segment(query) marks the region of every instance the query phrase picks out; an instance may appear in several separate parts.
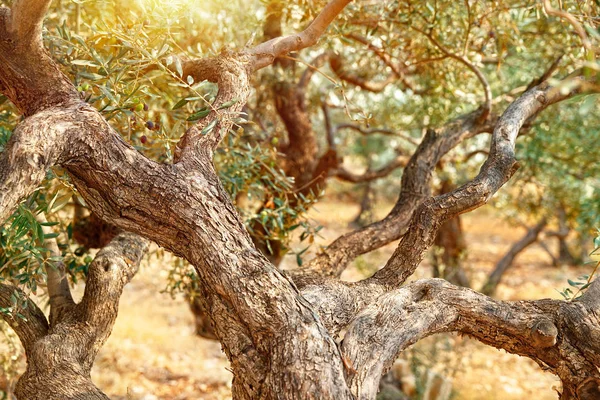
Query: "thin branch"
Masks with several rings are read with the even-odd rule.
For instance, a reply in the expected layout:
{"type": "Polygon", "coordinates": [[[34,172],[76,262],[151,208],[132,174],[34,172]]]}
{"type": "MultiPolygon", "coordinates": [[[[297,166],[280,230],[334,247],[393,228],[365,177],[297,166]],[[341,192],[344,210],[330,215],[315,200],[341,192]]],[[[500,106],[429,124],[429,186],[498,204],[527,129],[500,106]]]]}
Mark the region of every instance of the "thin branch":
{"type": "Polygon", "coordinates": [[[391,129],[385,128],[368,128],[366,129],[356,124],[344,123],[336,126],[335,131],[339,131],[343,129],[350,129],[355,131],[365,136],[375,134],[379,134],[393,136],[401,138],[412,144],[416,146],[419,144],[419,141],[414,138],[410,136],[396,131],[391,129]]]}
{"type": "Polygon", "coordinates": [[[333,171],[332,175],[341,180],[353,183],[358,183],[367,182],[387,176],[400,167],[404,167],[408,164],[410,157],[403,155],[398,155],[386,165],[376,170],[368,170],[362,174],[355,174],[343,168],[339,168],[333,171]]]}
{"type": "Polygon", "coordinates": [[[542,249],[550,258],[553,266],[557,266],[559,265],[559,261],[558,260],[549,248],[544,242],[543,240],[539,240],[537,243],[542,249]]]}
{"type": "Polygon", "coordinates": [[[577,20],[573,15],[567,12],[553,8],[551,5],[549,0],[543,0],[544,9],[548,15],[556,16],[567,21],[574,29],[577,35],[581,38],[583,46],[588,50],[593,51],[592,44],[585,30],[581,24],[577,20]]]}
{"type": "Polygon", "coordinates": [[[392,71],[395,78],[401,82],[405,87],[409,89],[415,94],[421,95],[426,93],[429,89],[416,89],[414,86],[406,77],[408,73],[408,69],[399,62],[395,63],[390,55],[385,50],[380,47],[375,45],[364,37],[354,33],[350,33],[343,36],[365,45],[383,61],[392,71]]]}
{"type": "Polygon", "coordinates": [[[331,68],[338,77],[340,79],[363,89],[374,93],[378,93],[382,91],[390,84],[397,80],[397,75],[393,73],[383,80],[379,81],[374,81],[368,80],[357,74],[344,68],[343,62],[341,56],[332,53],[329,59],[331,68]]]}
{"type": "Polygon", "coordinates": [[[352,0],[331,0],[321,12],[305,30],[297,34],[276,38],[263,43],[246,52],[250,57],[249,66],[250,71],[255,71],[265,67],[273,63],[277,57],[309,47],[315,44],[331,23],[352,0]]]}
{"type": "Polygon", "coordinates": [[[333,128],[331,123],[331,119],[328,105],[326,99],[322,99],[321,103],[321,107],[323,114],[327,140],[329,149],[336,150],[335,136],[335,132],[333,128]]]}
{"type": "Polygon", "coordinates": [[[329,80],[335,82],[332,78],[319,71],[319,69],[329,57],[331,53],[327,52],[321,54],[313,59],[313,61],[309,64],[307,64],[307,67],[303,73],[298,83],[298,89],[305,90],[310,82],[311,79],[315,72],[318,72],[325,76],[329,80]]]}
{"type": "Polygon", "coordinates": [[[486,156],[489,156],[489,152],[486,150],[481,149],[477,149],[466,154],[463,159],[462,162],[464,163],[468,162],[471,158],[479,154],[482,154],[486,156]]]}
{"type": "Polygon", "coordinates": [[[513,264],[515,257],[538,240],[539,235],[546,225],[547,221],[546,218],[542,218],[536,225],[528,229],[525,235],[519,240],[513,244],[509,250],[496,265],[494,269],[487,279],[481,290],[482,293],[491,296],[495,294],[497,287],[506,271],[513,264]]]}
{"type": "Polygon", "coordinates": [[[6,309],[14,307],[11,313],[8,314],[0,313],[0,318],[3,318],[16,333],[24,347],[27,357],[31,356],[32,348],[36,342],[48,333],[48,322],[44,314],[33,301],[28,298],[26,294],[16,287],[6,284],[0,283],[0,307],[6,309]],[[26,304],[20,305],[22,299],[25,299],[26,304]],[[18,299],[16,305],[14,299],[18,299]]]}
{"type": "MultiPolygon", "coordinates": [[[[50,305],[50,322],[51,326],[55,326],[56,324],[75,304],[72,297],[67,277],[65,264],[62,260],[60,251],[57,243],[56,238],[46,238],[43,244],[48,251],[51,257],[56,258],[60,258],[60,261],[56,261],[46,268],[47,282],[47,287],[50,305]]],[[[39,223],[45,224],[48,222],[44,214],[40,213],[36,217],[39,223]]],[[[54,232],[50,226],[42,225],[42,230],[46,236],[54,232]]]]}
{"type": "Polygon", "coordinates": [[[557,57],[545,72],[539,77],[535,79],[526,87],[525,91],[526,91],[536,86],[549,79],[554,73],[557,69],[561,61],[564,56],[564,54],[562,54],[557,57]]]}
{"type": "Polygon", "coordinates": [[[401,68],[400,63],[394,63],[390,55],[383,49],[375,45],[368,40],[362,36],[358,35],[354,33],[350,33],[345,35],[344,36],[357,42],[363,44],[367,46],[369,50],[373,51],[397,76],[401,76],[404,72],[401,68]]]}
{"type": "Polygon", "coordinates": [[[411,28],[420,33],[429,39],[431,43],[435,45],[443,54],[460,62],[463,64],[474,73],[482,85],[484,90],[485,101],[483,105],[483,109],[482,118],[485,118],[492,108],[492,94],[490,86],[487,79],[479,69],[465,57],[453,53],[448,50],[430,34],[418,28],[413,27],[411,28]]]}

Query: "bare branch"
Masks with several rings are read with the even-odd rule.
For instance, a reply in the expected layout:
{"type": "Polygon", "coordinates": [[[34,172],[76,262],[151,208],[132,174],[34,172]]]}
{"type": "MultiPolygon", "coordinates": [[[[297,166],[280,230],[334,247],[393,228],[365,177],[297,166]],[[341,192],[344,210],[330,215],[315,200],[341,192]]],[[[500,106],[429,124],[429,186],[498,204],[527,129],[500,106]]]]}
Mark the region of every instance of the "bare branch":
{"type": "Polygon", "coordinates": [[[348,38],[365,45],[372,51],[399,77],[403,74],[403,72],[400,63],[394,63],[390,55],[383,49],[375,45],[368,40],[362,36],[358,35],[354,33],[344,35],[348,38]]]}
{"type": "Polygon", "coordinates": [[[366,182],[385,177],[400,167],[404,167],[408,164],[410,157],[403,155],[399,155],[378,170],[368,170],[364,173],[359,175],[351,172],[342,167],[333,171],[332,175],[341,180],[354,183],[366,182]]]}
{"type": "Polygon", "coordinates": [[[32,348],[34,344],[48,333],[48,322],[44,314],[33,301],[30,300],[27,295],[17,288],[6,284],[0,283],[0,307],[7,309],[13,307],[14,309],[9,313],[0,313],[0,318],[3,318],[16,333],[24,347],[27,357],[31,355],[32,348]],[[22,300],[26,302],[25,306],[19,305],[22,300]],[[17,299],[16,305],[13,299],[17,299]]]}
{"type": "MultiPolygon", "coordinates": [[[[66,273],[66,268],[62,259],[54,263],[48,268],[46,268],[47,282],[47,287],[50,305],[50,325],[54,327],[56,323],[64,317],[64,316],[75,304],[72,297],[66,273]]],[[[48,251],[51,257],[60,258],[61,254],[57,243],[56,238],[46,238],[43,244],[48,251]]],[[[38,221],[43,224],[48,222],[44,214],[40,213],[36,217],[38,221]]],[[[52,227],[48,226],[42,225],[42,229],[45,235],[53,233],[52,227]]]]}
{"type": "Polygon", "coordinates": [[[552,87],[545,83],[526,92],[508,107],[496,125],[492,139],[490,154],[476,178],[461,187],[449,193],[440,195],[421,204],[414,214],[409,229],[385,267],[370,278],[389,288],[399,287],[414,271],[424,257],[425,252],[433,243],[437,231],[442,222],[456,215],[475,209],[486,203],[493,195],[514,173],[518,166],[514,156],[515,140],[521,128],[528,119],[550,105],[569,98],[581,92],[583,85],[578,85],[579,79],[574,77],[576,87],[567,92],[556,87],[552,87]]]}
{"type": "Polygon", "coordinates": [[[315,72],[318,72],[318,68],[320,68],[330,56],[330,52],[326,52],[321,54],[314,59],[307,67],[303,73],[298,83],[298,88],[302,90],[306,89],[311,79],[315,72]]]}
{"type": "Polygon", "coordinates": [[[593,50],[592,44],[585,30],[581,24],[577,20],[573,15],[567,12],[553,8],[551,5],[549,0],[543,0],[544,9],[548,15],[556,16],[567,21],[574,29],[577,35],[581,38],[583,46],[588,50],[593,50]]]}
{"type": "Polygon", "coordinates": [[[331,0],[321,12],[305,30],[297,34],[276,38],[263,43],[246,52],[250,56],[249,67],[250,71],[255,71],[265,67],[273,63],[276,58],[294,51],[298,51],[311,46],[315,44],[330,24],[351,0],[331,0]]]}
{"type": "Polygon", "coordinates": [[[390,84],[396,81],[397,77],[395,73],[390,74],[387,78],[381,81],[374,81],[368,80],[357,74],[345,68],[342,58],[339,55],[332,53],[329,60],[331,68],[338,77],[340,79],[368,91],[378,93],[382,91],[390,84]]]}
{"type": "Polygon", "coordinates": [[[522,238],[513,244],[509,250],[496,265],[486,282],[482,287],[481,292],[489,296],[493,296],[502,277],[506,271],[512,264],[517,255],[538,240],[538,236],[547,224],[546,218],[542,218],[536,225],[530,228],[522,238]]]}
{"type": "Polygon", "coordinates": [[[37,45],[41,46],[41,35],[44,17],[52,0],[14,0],[11,11],[12,17],[9,30],[16,35],[23,45],[37,45]]]}
{"type": "Polygon", "coordinates": [[[565,54],[561,54],[561,55],[557,57],[545,72],[539,77],[533,80],[530,83],[525,90],[526,91],[536,86],[549,79],[554,73],[557,69],[561,61],[565,54]]]}
{"type": "Polygon", "coordinates": [[[389,54],[385,50],[380,47],[375,45],[364,37],[353,33],[344,35],[348,38],[365,45],[379,57],[393,72],[393,76],[401,82],[405,87],[409,89],[415,94],[425,94],[429,89],[416,89],[412,83],[406,78],[408,71],[406,67],[400,62],[394,62],[389,54]]]}
{"type": "Polygon", "coordinates": [[[336,150],[335,136],[335,132],[333,128],[331,123],[331,119],[328,105],[326,99],[322,99],[321,103],[321,107],[323,114],[327,140],[328,145],[331,150],[336,150]]]}

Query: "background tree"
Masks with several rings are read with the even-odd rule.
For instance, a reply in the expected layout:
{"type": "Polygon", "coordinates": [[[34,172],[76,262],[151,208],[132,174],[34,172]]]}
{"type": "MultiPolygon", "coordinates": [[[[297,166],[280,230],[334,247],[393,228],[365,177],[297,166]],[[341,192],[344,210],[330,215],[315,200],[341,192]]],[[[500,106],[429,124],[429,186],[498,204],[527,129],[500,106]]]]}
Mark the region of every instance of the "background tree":
{"type": "MultiPolygon", "coordinates": [[[[232,391],[236,398],[275,397],[283,393],[292,398],[374,398],[381,375],[407,346],[432,333],[457,331],[494,346],[534,359],[563,380],[561,398],[594,398],[598,393],[597,322],[598,286],[591,276],[576,301],[500,302],[436,279],[403,284],[419,265],[443,221],[483,205],[516,172],[515,142],[520,130],[549,106],[597,90],[595,4],[572,3],[555,10],[548,2],[517,5],[498,1],[492,12],[478,3],[436,5],[388,2],[363,4],[334,0],[323,6],[304,31],[243,48],[249,37],[234,37],[232,30],[223,30],[221,38],[201,35],[191,20],[180,24],[188,29],[173,32],[168,24],[153,27],[152,12],[110,25],[101,18],[105,3],[89,9],[90,32],[81,37],[83,10],[75,6],[73,22],[49,19],[44,43],[41,34],[48,1],[16,2],[0,9],[0,90],[12,104],[6,125],[16,127],[0,156],[0,219],[12,218],[7,235],[37,243],[29,250],[53,256],[28,258],[39,273],[30,282],[46,281],[51,305],[50,321],[14,284],[20,284],[19,271],[29,277],[33,272],[16,262],[12,282],[1,285],[0,307],[24,345],[29,364],[17,387],[18,398],[107,398],[92,383],[88,375],[96,352],[110,332],[123,285],[131,278],[146,247],[145,237],[188,261],[196,270],[198,296],[229,359],[234,376],[232,391]],[[347,5],[326,46],[341,48],[353,30],[372,40],[352,39],[377,56],[409,95],[391,92],[386,103],[361,91],[341,94],[345,102],[366,109],[377,102],[379,115],[363,115],[365,121],[380,117],[381,125],[412,132],[406,137],[421,139],[403,171],[399,199],[387,218],[341,237],[297,270],[282,274],[256,247],[232,201],[258,181],[265,208],[271,193],[286,193],[285,178],[277,171],[274,151],[247,143],[243,107],[251,95],[251,75],[290,53],[313,45],[347,5]],[[52,190],[36,191],[41,184],[72,187],[98,217],[129,233],[120,234],[90,263],[84,299],[76,306],[69,296],[65,255],[49,248],[56,232],[43,232],[48,223],[35,218],[40,210],[50,215],[58,198],[52,190]],[[446,153],[467,139],[493,130],[488,156],[477,176],[452,192],[430,197],[434,169],[446,153]],[[360,283],[348,284],[336,279],[354,257],[401,238],[397,250],[382,269],[360,283]],[[200,40],[243,43],[211,55],[201,54],[185,33],[196,31],[200,40]],[[550,82],[543,73],[556,57],[555,47],[568,48],[569,58],[556,74],[566,78],[550,82]],[[243,177],[218,173],[212,160],[226,172],[233,160],[248,159],[243,177]],[[540,74],[526,77],[508,72],[523,67],[540,74]],[[440,92],[424,101],[427,90],[440,92]],[[145,96],[154,100],[146,111],[145,96]],[[46,257],[58,264],[45,266],[46,257]]],[[[338,78],[359,84],[361,79],[329,62],[338,78]]],[[[234,12],[218,21],[228,27],[238,23],[234,12]]],[[[356,52],[350,66],[372,62],[356,52]]]]}

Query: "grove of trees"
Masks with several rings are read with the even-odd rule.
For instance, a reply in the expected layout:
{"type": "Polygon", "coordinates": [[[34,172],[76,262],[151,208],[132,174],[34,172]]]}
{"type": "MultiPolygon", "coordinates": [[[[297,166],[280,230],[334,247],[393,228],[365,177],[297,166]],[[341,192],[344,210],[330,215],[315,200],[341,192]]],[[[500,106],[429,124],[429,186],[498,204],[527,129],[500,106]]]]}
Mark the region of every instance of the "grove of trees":
{"type": "Polygon", "coordinates": [[[134,277],[151,241],[178,257],[171,268],[169,290],[189,295],[199,334],[219,340],[231,364],[233,399],[375,399],[381,378],[405,349],[434,333],[455,332],[529,359],[561,378],[560,399],[600,399],[600,284],[591,271],[559,300],[499,301],[490,297],[517,254],[544,233],[560,242],[556,263],[586,257],[600,220],[600,171],[594,151],[600,138],[599,3],[591,1],[398,1],[304,0],[295,4],[274,0],[199,4],[182,2],[75,2],[43,0],[5,0],[0,5],[0,214],[0,316],[20,338],[28,364],[15,389],[17,399],[108,399],[91,380],[90,371],[115,322],[124,286],[134,277]],[[494,198],[494,206],[529,229],[497,265],[478,293],[461,267],[461,254],[469,245],[461,235],[460,215],[485,205],[494,198]],[[381,220],[368,216],[357,227],[306,258],[306,252],[321,228],[312,225],[306,214],[334,180],[365,185],[365,211],[374,190],[395,192],[395,207],[381,220]],[[398,240],[397,248],[383,267],[359,282],[346,282],[339,277],[356,258],[398,240]],[[408,281],[434,245],[443,248],[434,261],[437,279],[408,281]],[[295,267],[279,265],[298,237],[305,248],[294,253],[295,267]],[[86,292],[78,303],[72,298],[72,284],[84,280],[86,292]],[[578,238],[576,256],[566,242],[569,234],[578,238]],[[45,295],[49,315],[31,298],[45,295]],[[386,188],[374,184],[386,178],[386,188]]]}

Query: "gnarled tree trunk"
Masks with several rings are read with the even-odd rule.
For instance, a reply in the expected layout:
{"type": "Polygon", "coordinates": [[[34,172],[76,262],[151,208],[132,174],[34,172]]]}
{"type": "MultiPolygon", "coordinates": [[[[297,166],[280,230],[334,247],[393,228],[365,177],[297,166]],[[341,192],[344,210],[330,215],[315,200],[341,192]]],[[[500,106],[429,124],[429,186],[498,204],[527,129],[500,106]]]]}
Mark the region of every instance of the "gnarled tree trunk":
{"type": "MultiPolygon", "coordinates": [[[[357,235],[346,237],[353,244],[351,252],[329,253],[323,275],[284,275],[257,250],[216,174],[212,160],[215,150],[234,122],[227,116],[240,112],[249,94],[249,76],[282,55],[312,45],[350,0],[331,0],[304,32],[268,41],[248,50],[183,63],[183,79],[215,81],[220,87],[211,112],[186,132],[178,144],[174,164],[159,164],[148,159],[124,142],[97,110],[84,103],[73,86],[42,48],[41,28],[48,1],[14,1],[11,9],[0,8],[0,89],[25,116],[0,156],[0,220],[4,221],[27,195],[37,188],[50,166],[62,165],[94,214],[120,228],[151,240],[189,261],[197,271],[200,300],[230,361],[233,375],[232,394],[235,399],[374,399],[380,378],[404,349],[424,337],[439,332],[457,331],[512,353],[527,356],[562,379],[561,399],[598,399],[600,355],[600,280],[596,280],[578,301],[499,302],[471,290],[433,279],[405,285],[433,243],[442,222],[481,206],[516,172],[517,164],[514,155],[515,140],[524,123],[550,105],[571,97],[587,87],[578,76],[557,88],[544,83],[527,90],[504,111],[494,129],[489,156],[476,178],[447,194],[429,197],[430,174],[441,156],[460,141],[483,130],[490,113],[489,86],[486,86],[486,106],[439,131],[429,131],[406,168],[399,202],[386,223],[360,231],[374,233],[368,244],[356,243],[357,235]],[[350,284],[333,279],[352,256],[406,230],[399,245],[385,266],[368,279],[350,284]],[[405,221],[391,233],[377,229],[400,222],[405,221]],[[225,115],[217,110],[237,99],[225,115]],[[335,341],[344,329],[345,335],[339,344],[335,341]]],[[[50,286],[63,301],[49,324],[33,304],[27,311],[27,323],[6,317],[25,347],[30,366],[17,387],[19,400],[104,398],[88,379],[94,356],[112,328],[121,291],[144,249],[133,234],[120,234],[115,240],[114,258],[110,245],[91,272],[82,303],[72,305],[62,279],[50,286]],[[53,375],[50,363],[57,363],[53,375]]],[[[0,305],[5,306],[15,289],[1,285],[0,305]]]]}

